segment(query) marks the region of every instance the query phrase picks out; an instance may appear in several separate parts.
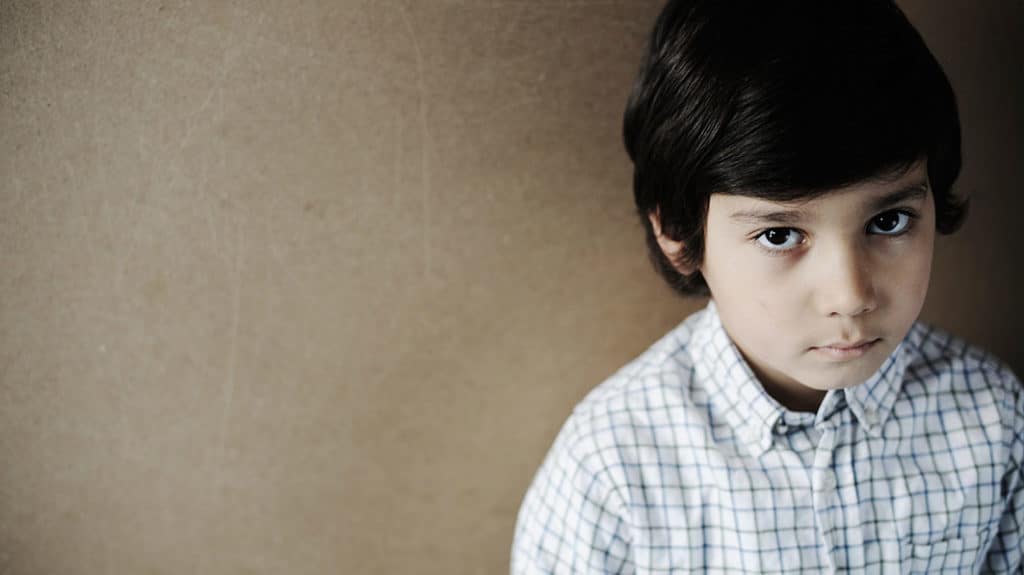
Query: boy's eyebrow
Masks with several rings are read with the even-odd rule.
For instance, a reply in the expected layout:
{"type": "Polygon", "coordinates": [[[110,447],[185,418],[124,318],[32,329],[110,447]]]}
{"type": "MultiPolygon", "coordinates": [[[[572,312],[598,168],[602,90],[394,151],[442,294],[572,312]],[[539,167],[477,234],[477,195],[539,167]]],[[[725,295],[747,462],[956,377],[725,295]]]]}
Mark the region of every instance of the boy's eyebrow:
{"type": "Polygon", "coordinates": [[[755,210],[743,210],[735,212],[730,215],[730,219],[741,222],[754,223],[773,223],[787,225],[799,223],[805,218],[805,212],[799,209],[785,210],[755,210]]]}
{"type": "MultiPolygon", "coordinates": [[[[730,219],[741,222],[754,223],[769,223],[785,225],[790,225],[798,223],[804,220],[806,216],[806,212],[800,209],[762,210],[754,209],[752,210],[741,210],[731,214],[730,219]]],[[[924,199],[928,193],[928,183],[926,180],[907,184],[872,201],[869,207],[870,211],[877,212],[906,201],[924,199]]]]}
{"type": "Polygon", "coordinates": [[[873,212],[881,211],[906,201],[923,199],[927,196],[929,188],[927,180],[923,180],[918,182],[910,183],[874,200],[871,204],[870,209],[873,212]]]}

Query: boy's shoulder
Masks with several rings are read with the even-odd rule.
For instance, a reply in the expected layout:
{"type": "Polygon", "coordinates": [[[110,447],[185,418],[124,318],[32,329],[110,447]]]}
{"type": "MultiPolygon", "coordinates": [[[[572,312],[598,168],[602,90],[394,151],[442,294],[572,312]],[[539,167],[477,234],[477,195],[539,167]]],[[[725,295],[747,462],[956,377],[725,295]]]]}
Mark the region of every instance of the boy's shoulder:
{"type": "Polygon", "coordinates": [[[907,359],[903,393],[909,395],[932,394],[991,394],[997,399],[1020,410],[1024,390],[1018,377],[1008,365],[989,351],[943,329],[919,320],[913,326],[905,339],[907,359]]]}
{"type": "Polygon", "coordinates": [[[706,308],[695,312],[653,343],[648,348],[588,392],[575,407],[563,426],[558,442],[566,449],[584,458],[612,444],[628,443],[642,433],[642,429],[683,423],[677,419],[681,412],[679,408],[690,403],[690,395],[695,378],[693,346],[704,334],[708,312],[706,308]]]}
{"type": "Polygon", "coordinates": [[[645,402],[643,396],[652,392],[659,393],[666,387],[686,388],[692,376],[694,360],[692,352],[693,345],[705,327],[705,320],[709,310],[705,308],[693,313],[657,340],[638,356],[630,361],[591,390],[574,409],[574,416],[584,417],[631,408],[651,409],[650,397],[645,402]]]}

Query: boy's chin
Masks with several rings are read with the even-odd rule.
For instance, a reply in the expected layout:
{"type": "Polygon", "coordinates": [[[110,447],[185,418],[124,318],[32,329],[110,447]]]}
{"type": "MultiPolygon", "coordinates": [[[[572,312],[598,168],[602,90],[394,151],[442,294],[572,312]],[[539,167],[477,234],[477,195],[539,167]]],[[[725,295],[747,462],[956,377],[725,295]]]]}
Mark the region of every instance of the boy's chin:
{"type": "Polygon", "coordinates": [[[845,365],[834,365],[824,369],[819,369],[813,374],[809,374],[802,382],[807,387],[821,391],[826,391],[834,389],[845,389],[859,385],[870,379],[878,370],[881,366],[883,360],[874,360],[867,358],[862,358],[866,361],[845,365]]]}

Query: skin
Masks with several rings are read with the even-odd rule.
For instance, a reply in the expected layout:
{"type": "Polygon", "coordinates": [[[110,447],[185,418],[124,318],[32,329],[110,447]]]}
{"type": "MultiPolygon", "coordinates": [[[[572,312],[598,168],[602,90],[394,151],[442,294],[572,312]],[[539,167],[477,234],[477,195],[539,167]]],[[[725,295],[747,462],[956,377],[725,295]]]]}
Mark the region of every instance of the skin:
{"type": "MultiPolygon", "coordinates": [[[[858,385],[871,377],[901,341],[919,315],[926,296],[934,247],[935,229],[934,202],[928,181],[925,161],[919,162],[906,171],[855,184],[808,200],[782,203],[728,194],[711,195],[705,231],[705,254],[699,267],[717,305],[723,326],[770,396],[792,411],[815,411],[828,390],[858,385]],[[818,348],[836,344],[848,346],[861,340],[875,340],[860,357],[835,357],[818,348]],[[919,190],[883,207],[878,202],[884,198],[917,185],[919,190]],[[789,214],[769,216],[766,212],[789,214]]],[[[670,258],[686,248],[683,244],[661,235],[656,213],[651,216],[660,246],[670,258]]],[[[684,275],[696,269],[679,269],[684,275]]]]}

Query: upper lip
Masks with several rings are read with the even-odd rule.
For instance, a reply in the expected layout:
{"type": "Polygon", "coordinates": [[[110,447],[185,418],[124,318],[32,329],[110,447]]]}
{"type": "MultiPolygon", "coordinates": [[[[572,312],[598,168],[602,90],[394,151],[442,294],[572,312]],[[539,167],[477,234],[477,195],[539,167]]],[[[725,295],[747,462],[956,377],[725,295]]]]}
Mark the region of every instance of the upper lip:
{"type": "Polygon", "coordinates": [[[871,343],[877,340],[877,338],[869,338],[867,339],[863,339],[853,342],[838,342],[826,344],[818,347],[825,347],[841,349],[850,349],[854,348],[859,347],[866,344],[871,343]]]}

